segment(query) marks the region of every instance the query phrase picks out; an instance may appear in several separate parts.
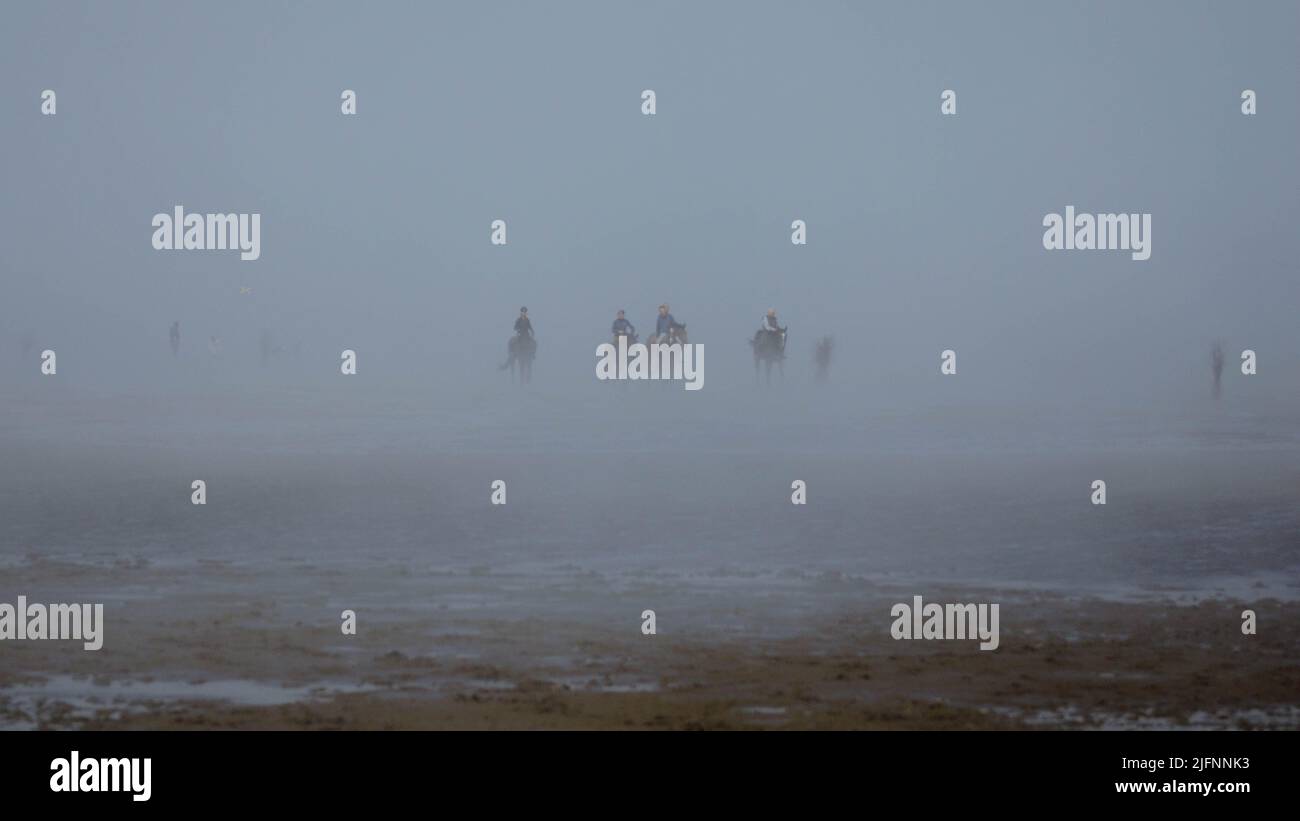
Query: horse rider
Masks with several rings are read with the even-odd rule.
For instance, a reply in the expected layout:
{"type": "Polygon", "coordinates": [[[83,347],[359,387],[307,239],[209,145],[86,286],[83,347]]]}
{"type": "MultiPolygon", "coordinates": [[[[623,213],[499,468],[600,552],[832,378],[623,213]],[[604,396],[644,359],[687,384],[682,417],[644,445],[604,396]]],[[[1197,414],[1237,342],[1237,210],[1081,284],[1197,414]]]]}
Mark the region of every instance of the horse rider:
{"type": "Polygon", "coordinates": [[[616,338],[619,336],[627,336],[630,343],[634,343],[636,338],[636,331],[631,322],[626,319],[624,310],[618,310],[616,318],[611,325],[611,331],[616,338]]]}
{"type": "Polygon", "coordinates": [[[649,341],[653,342],[659,341],[661,342],[668,341],[677,328],[681,327],[670,312],[668,304],[661,304],[658,308],[658,314],[656,318],[656,332],[653,338],[649,341]]]}
{"type": "Polygon", "coordinates": [[[759,333],[781,333],[784,329],[780,327],[777,318],[776,309],[770,308],[761,320],[759,333]]]}
{"type": "Polygon", "coordinates": [[[507,342],[507,361],[498,369],[503,370],[511,367],[528,349],[529,344],[533,344],[535,339],[532,325],[526,307],[521,307],[513,326],[514,334],[507,342]]]}
{"type": "Polygon", "coordinates": [[[522,336],[533,337],[533,330],[526,307],[521,307],[519,317],[515,320],[514,329],[516,336],[522,336]]]}

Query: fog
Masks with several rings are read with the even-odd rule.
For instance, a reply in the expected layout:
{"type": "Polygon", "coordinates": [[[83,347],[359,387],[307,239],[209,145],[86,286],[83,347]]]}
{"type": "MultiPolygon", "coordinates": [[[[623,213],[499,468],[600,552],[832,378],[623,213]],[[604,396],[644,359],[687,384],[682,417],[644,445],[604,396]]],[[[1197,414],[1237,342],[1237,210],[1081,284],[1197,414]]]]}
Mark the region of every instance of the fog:
{"type": "Polygon", "coordinates": [[[1282,696],[1222,684],[1241,710],[1293,701],[1280,607],[1300,598],[1300,351],[1296,339],[1298,5],[1174,3],[566,3],[11,3],[0,17],[0,598],[105,603],[104,655],[7,642],[0,668],[0,727],[67,726],[102,709],[105,681],[251,692],[286,683],[292,701],[318,684],[440,699],[450,692],[550,696],[593,680],[673,699],[709,681],[721,701],[805,709],[804,684],[771,675],[830,651],[854,660],[874,640],[872,665],[815,684],[829,701],[924,689],[889,634],[890,602],[945,595],[1003,603],[1009,666],[942,667],[945,700],[1005,708],[1019,691],[1067,709],[1115,669],[1115,630],[1134,630],[1134,712],[1196,683],[1146,684],[1151,669],[1193,670],[1212,638],[1227,647],[1247,606],[1282,629],[1201,667],[1221,682],[1246,658],[1282,696]],[[674,381],[597,381],[597,353],[619,308],[647,339],[663,301],[705,352],[701,391],[674,381]],[[244,262],[236,250],[155,250],[153,217],[181,206],[190,214],[260,214],[260,258],[244,262]],[[1044,216],[1076,211],[1151,215],[1150,259],[1121,250],[1046,250],[1044,216]],[[769,307],[789,329],[783,370],[760,378],[748,343],[769,307]],[[539,346],[530,384],[500,369],[519,307],[527,306],[539,346]],[[1083,683],[1077,693],[1015,667],[1041,646],[1083,683]],[[667,643],[641,641],[643,609],[656,608],[667,643]],[[835,337],[828,373],[817,378],[816,344],[835,337]],[[338,632],[344,609],[359,613],[360,633],[338,632]],[[1258,114],[1242,115],[1242,90],[1257,92],[1258,114]],[[943,90],[956,91],[956,116],[940,113],[943,90]],[[490,242],[492,221],[506,221],[507,245],[490,242]],[[57,92],[57,114],[41,114],[43,90],[57,92]],[[356,91],[356,115],[340,112],[343,90],[356,91]],[[793,221],[806,222],[807,245],[791,243],[793,221]],[[57,373],[41,373],[44,350],[57,353],[57,373]],[[642,115],[643,90],[656,92],[654,116],[642,115]],[[343,351],[356,352],[356,374],[340,371],[343,351]]]}
{"type": "Polygon", "coordinates": [[[1177,3],[1108,4],[1047,11],[1029,3],[980,6],[733,3],[393,4],[67,4],[13,6],[0,33],[3,153],[0,338],[6,382],[38,368],[21,342],[58,351],[60,383],[136,393],[170,392],[210,362],[204,343],[214,333],[225,343],[222,389],[337,380],[340,350],[358,351],[360,390],[405,389],[441,399],[493,386],[517,308],[528,306],[540,341],[536,384],[579,391],[593,381],[594,353],[619,307],[643,332],[664,300],[708,351],[706,404],[753,382],[746,341],[769,306],[791,327],[787,391],[811,384],[815,338],[836,334],[835,402],[921,407],[934,403],[1120,405],[1205,398],[1212,340],[1224,339],[1231,369],[1243,348],[1259,352],[1260,374],[1227,386],[1261,404],[1294,402],[1300,361],[1293,330],[1300,289],[1291,248],[1297,211],[1295,4],[1186,8],[1177,3]],[[1153,256],[1139,263],[1120,251],[1045,252],[1041,218],[1070,204],[1083,212],[1151,212],[1153,256]],[[151,217],[179,205],[190,211],[262,214],[262,258],[243,262],[235,252],[153,250],[151,217]],[[285,352],[267,369],[256,360],[263,328],[285,352]],[[938,377],[939,351],[958,352],[957,380],[938,377]],[[166,328],[181,321],[182,356],[171,362],[166,328]],[[39,116],[40,91],[57,91],[58,115],[39,116]],[[1258,116],[1239,113],[1242,88],[1259,93],[1258,116]],[[939,115],[941,90],[957,91],[958,115],[939,115]],[[488,242],[493,219],[507,220],[508,245],[488,242]],[[808,245],[790,244],[792,220],[807,221],[808,245]],[[340,114],[341,90],[356,90],[358,114],[340,114]],[[657,114],[641,115],[641,90],[657,92],[657,114]]]}
{"type": "Polygon", "coordinates": [[[1178,4],[1102,5],[1044,13],[1029,3],[982,7],[736,4],[254,5],[64,4],[7,9],[0,58],[4,171],[0,325],[11,535],[18,548],[74,551],[158,543],[160,523],[124,511],[166,510],[196,476],[212,477],[215,499],[245,499],[202,522],[178,520],[167,549],[352,549],[378,531],[377,551],[462,543],[471,556],[514,539],[537,551],[541,528],[585,557],[665,565],[791,564],[1036,580],[1095,579],[1162,581],[1208,521],[1232,536],[1205,546],[1205,573],[1270,572],[1292,561],[1285,517],[1295,485],[1298,281],[1292,249],[1297,208],[1295,5],[1184,10],[1178,4]],[[664,300],[706,351],[704,390],[688,392],[678,383],[597,383],[595,350],[621,307],[646,337],[664,300]],[[1082,211],[1152,213],[1151,259],[1135,262],[1126,251],[1046,252],[1041,219],[1070,205],[1082,211]],[[181,205],[188,211],[261,214],[261,258],[243,262],[236,251],[155,251],[151,218],[181,205]],[[784,376],[757,381],[746,342],[769,306],[791,330],[784,376]],[[528,306],[540,344],[533,383],[519,386],[498,369],[519,306],[528,306]],[[1105,531],[1074,529],[1092,479],[1127,477],[1105,531]],[[510,478],[510,512],[487,520],[482,502],[492,478],[510,478]],[[809,480],[818,510],[793,519],[787,499],[793,478],[809,480]],[[1210,352],[1219,339],[1228,353],[1222,400],[1213,400],[1210,352]],[[814,381],[816,340],[836,336],[828,381],[814,381]],[[1241,89],[1259,93],[1259,115],[1239,113],[1241,89]],[[1260,372],[1242,376],[1237,355],[1256,350],[1260,372]],[[957,116],[940,115],[940,91],[957,91],[957,116]],[[58,92],[56,116],[38,113],[44,88],[58,92]],[[342,350],[357,351],[358,375],[340,375],[342,350]],[[39,373],[43,349],[58,352],[57,376],[39,373]],[[939,374],[942,350],[957,351],[957,375],[939,374]],[[340,114],[342,89],[357,91],[357,115],[340,114]],[[488,241],[494,219],[507,221],[507,245],[488,241]],[[807,222],[808,244],[790,243],[792,220],[807,222]],[[656,91],[657,113],[641,114],[642,89],[656,91]],[[181,323],[180,352],[167,348],[171,322],[181,323]],[[436,517],[416,501],[432,496],[446,505],[436,517]],[[1132,551],[1158,543],[1149,566],[1132,551]],[[76,514],[49,500],[71,493],[76,514]]]}

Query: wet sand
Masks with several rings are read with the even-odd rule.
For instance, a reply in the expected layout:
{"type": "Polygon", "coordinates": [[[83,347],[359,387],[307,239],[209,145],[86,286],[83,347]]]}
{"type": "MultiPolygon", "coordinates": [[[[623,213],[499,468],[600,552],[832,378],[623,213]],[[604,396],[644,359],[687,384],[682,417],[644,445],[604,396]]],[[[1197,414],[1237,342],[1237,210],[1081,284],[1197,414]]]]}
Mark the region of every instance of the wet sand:
{"type": "Polygon", "coordinates": [[[29,558],[6,569],[6,581],[53,595],[91,588],[122,590],[123,601],[106,603],[106,652],[84,652],[76,642],[6,641],[6,665],[0,673],[0,727],[37,729],[877,729],[1155,728],[1296,729],[1300,724],[1295,695],[1300,691],[1300,614],[1294,604],[1273,599],[1254,601],[1260,632],[1246,637],[1239,631],[1242,602],[1223,597],[1122,601],[1041,591],[948,587],[923,591],[927,601],[1000,602],[1001,647],[982,652],[975,641],[893,641],[888,607],[916,592],[834,574],[785,574],[744,580],[744,595],[725,594],[732,577],[618,579],[580,570],[514,576],[481,569],[430,571],[399,561],[363,572],[278,559],[256,566],[204,560],[167,567],[139,561],[94,565],[29,558]],[[341,634],[339,594],[358,602],[358,635],[341,634]],[[658,635],[642,635],[640,613],[647,605],[656,608],[658,635]],[[564,600],[581,595],[582,611],[565,612],[564,600]]]}
{"type": "Polygon", "coordinates": [[[0,419],[0,601],[104,604],[104,649],[87,653],[78,642],[0,642],[0,728],[132,728],[1300,728],[1300,516],[1294,503],[1300,441],[1292,422],[1225,406],[1170,415],[1117,412],[1091,420],[1051,413],[875,413],[795,395],[769,399],[762,414],[737,417],[727,394],[698,402],[667,391],[678,425],[615,414],[619,397],[601,394],[579,403],[540,392],[513,406],[506,388],[447,409],[427,398],[329,392],[173,396],[153,404],[134,396],[10,401],[0,419]],[[999,603],[1000,648],[981,652],[976,641],[893,641],[890,607],[920,594],[928,602],[999,603]],[[1112,487],[1106,507],[1089,505],[1089,482],[1104,475],[1112,487]],[[497,477],[510,480],[510,504],[492,508],[487,488],[497,477]],[[808,480],[810,504],[790,505],[790,479],[808,480]],[[208,505],[190,505],[190,481],[208,481],[208,505]],[[1258,612],[1258,635],[1241,635],[1241,610],[1258,612]],[[357,636],[341,634],[342,611],[357,612],[357,636]],[[658,634],[642,635],[641,612],[655,610],[658,634]]]}

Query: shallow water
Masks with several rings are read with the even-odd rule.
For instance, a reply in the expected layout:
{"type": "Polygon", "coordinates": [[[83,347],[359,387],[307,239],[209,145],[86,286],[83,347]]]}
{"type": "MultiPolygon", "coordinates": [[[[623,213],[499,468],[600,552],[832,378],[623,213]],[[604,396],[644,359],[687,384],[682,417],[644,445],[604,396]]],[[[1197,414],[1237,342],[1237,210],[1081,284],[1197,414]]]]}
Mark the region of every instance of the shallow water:
{"type": "Polygon", "coordinates": [[[4,700],[4,709],[0,714],[0,730],[36,729],[57,715],[60,722],[85,720],[100,715],[119,717],[129,713],[141,713],[156,709],[160,703],[194,702],[218,702],[246,706],[274,706],[332,697],[341,693],[366,692],[375,688],[362,685],[342,683],[319,683],[308,686],[292,687],[247,680],[195,681],[179,681],[97,680],[91,677],[52,675],[36,683],[16,684],[0,687],[0,695],[4,700]]]}

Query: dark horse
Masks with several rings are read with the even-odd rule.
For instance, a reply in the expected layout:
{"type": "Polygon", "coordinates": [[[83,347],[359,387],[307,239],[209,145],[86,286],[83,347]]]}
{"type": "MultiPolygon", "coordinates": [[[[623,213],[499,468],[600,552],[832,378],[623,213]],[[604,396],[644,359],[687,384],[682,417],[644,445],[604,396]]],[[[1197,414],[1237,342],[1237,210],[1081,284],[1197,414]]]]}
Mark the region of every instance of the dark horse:
{"type": "MultiPolygon", "coordinates": [[[[662,344],[687,344],[688,340],[685,324],[671,323],[667,333],[661,336],[651,335],[648,341],[652,344],[656,342],[662,344]]],[[[630,342],[636,342],[633,338],[630,342]]]]}
{"type": "Polygon", "coordinates": [[[513,377],[516,363],[519,367],[519,380],[525,384],[531,381],[532,364],[536,354],[537,344],[534,338],[525,334],[518,334],[510,338],[507,345],[508,359],[500,368],[500,370],[510,369],[513,377]]]}
{"type": "Polygon", "coordinates": [[[777,365],[782,379],[784,374],[783,367],[788,328],[782,328],[778,331],[759,330],[750,342],[753,350],[756,381],[758,377],[760,360],[764,365],[766,380],[770,385],[770,376],[773,363],[777,365]]]}

